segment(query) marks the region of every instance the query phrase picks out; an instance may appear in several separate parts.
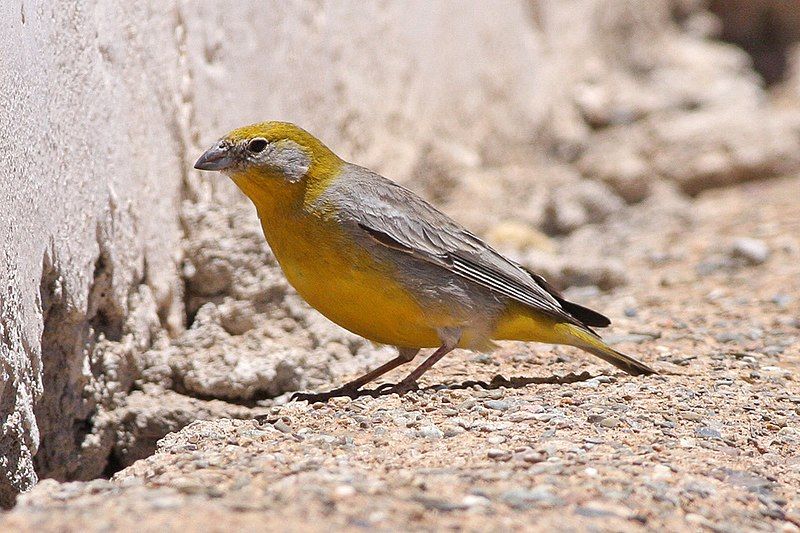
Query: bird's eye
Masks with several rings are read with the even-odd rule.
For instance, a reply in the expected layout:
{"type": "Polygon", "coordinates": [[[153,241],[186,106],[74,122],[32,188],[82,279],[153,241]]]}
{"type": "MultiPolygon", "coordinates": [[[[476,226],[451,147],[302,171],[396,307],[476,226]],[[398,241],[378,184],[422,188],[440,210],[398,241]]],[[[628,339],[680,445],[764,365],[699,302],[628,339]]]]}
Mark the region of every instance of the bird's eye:
{"type": "Polygon", "coordinates": [[[265,149],[267,145],[267,141],[262,138],[256,138],[249,141],[247,146],[247,150],[252,153],[260,153],[265,149]]]}

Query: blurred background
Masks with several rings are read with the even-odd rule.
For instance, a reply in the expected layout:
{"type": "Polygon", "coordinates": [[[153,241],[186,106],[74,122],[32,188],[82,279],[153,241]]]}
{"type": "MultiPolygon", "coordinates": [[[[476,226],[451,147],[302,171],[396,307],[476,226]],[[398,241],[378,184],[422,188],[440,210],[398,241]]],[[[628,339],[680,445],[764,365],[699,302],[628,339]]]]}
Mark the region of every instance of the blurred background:
{"type": "MultiPolygon", "coordinates": [[[[800,164],[800,2],[783,0],[544,0],[377,2],[313,1],[267,2],[5,0],[0,7],[0,330],[0,456],[0,493],[6,506],[43,476],[66,480],[105,477],[153,452],[156,440],[198,418],[249,416],[256,402],[302,388],[324,387],[391,354],[341,330],[308,309],[286,284],[263,239],[252,207],[226,178],[194,172],[191,164],[210,143],[232,128],[262,120],[290,120],[313,133],[345,159],[369,167],[412,188],[503,251],[585,300],[631,284],[630,261],[666,261],[664,243],[684,239],[697,219],[695,198],[710,190],[792,174],[800,164]]],[[[737,256],[758,264],[769,254],[763,242],[751,239],[732,244],[738,251],[729,258],[721,247],[705,262],[707,271],[726,267],[737,256]]],[[[732,239],[739,220],[729,221],[732,239]]]]}

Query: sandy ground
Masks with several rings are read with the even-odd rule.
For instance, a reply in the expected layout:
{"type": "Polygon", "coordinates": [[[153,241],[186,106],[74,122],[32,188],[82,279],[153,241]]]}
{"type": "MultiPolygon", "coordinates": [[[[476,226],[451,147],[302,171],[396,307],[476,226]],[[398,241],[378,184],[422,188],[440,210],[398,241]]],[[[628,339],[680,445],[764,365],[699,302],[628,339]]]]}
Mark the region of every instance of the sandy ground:
{"type": "Polygon", "coordinates": [[[248,527],[274,531],[302,530],[581,530],[604,531],[673,530],[800,530],[800,387],[797,382],[800,342],[800,177],[707,192],[695,202],[696,222],[690,230],[665,232],[635,227],[616,245],[632,282],[608,295],[575,291],[573,296],[611,315],[615,324],[605,335],[619,348],[653,365],[661,375],[634,379],[573,349],[507,343],[491,357],[460,351],[446,358],[422,379],[422,390],[405,395],[334,399],[326,404],[301,402],[265,405],[260,420],[223,420],[196,422],[160,441],[158,453],[116,474],[111,480],[61,484],[45,479],[10,512],[0,516],[0,529],[33,531],[182,530],[230,531],[248,527]]]}

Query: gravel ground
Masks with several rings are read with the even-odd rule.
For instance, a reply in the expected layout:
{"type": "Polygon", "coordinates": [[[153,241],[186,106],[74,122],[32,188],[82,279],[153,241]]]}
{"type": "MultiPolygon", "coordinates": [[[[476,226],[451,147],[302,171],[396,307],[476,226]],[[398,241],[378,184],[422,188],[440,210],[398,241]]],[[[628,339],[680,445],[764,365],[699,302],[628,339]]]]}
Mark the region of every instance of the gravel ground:
{"type": "Polygon", "coordinates": [[[606,338],[655,367],[661,375],[634,379],[573,349],[508,343],[491,356],[457,351],[424,376],[421,390],[402,397],[392,395],[334,399],[325,404],[301,402],[263,406],[259,420],[198,421],[160,441],[157,453],[116,474],[111,480],[60,484],[47,479],[21,498],[15,509],[0,516],[0,530],[75,531],[175,529],[225,531],[248,527],[265,530],[400,529],[637,531],[642,530],[800,530],[800,388],[796,379],[800,352],[800,177],[705,193],[694,202],[696,220],[689,230],[668,231],[657,224],[635,225],[611,243],[623,260],[631,283],[613,292],[574,291],[573,296],[608,313],[615,321],[606,338]]]}

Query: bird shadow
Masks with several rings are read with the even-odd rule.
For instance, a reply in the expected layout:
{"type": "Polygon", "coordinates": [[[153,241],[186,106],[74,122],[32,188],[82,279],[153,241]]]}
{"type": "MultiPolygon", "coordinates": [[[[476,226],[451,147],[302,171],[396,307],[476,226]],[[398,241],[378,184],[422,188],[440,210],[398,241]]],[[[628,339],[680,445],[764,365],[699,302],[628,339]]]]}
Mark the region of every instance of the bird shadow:
{"type": "MultiPolygon", "coordinates": [[[[413,389],[413,392],[447,390],[460,390],[478,387],[488,391],[501,388],[521,388],[537,384],[568,384],[586,381],[596,377],[585,371],[578,374],[572,373],[561,376],[556,375],[540,377],[513,377],[507,378],[501,375],[495,375],[490,381],[476,380],[469,380],[458,383],[444,384],[437,384],[421,388],[413,389]]],[[[319,393],[305,393],[299,392],[294,394],[290,401],[326,402],[332,398],[347,397],[354,399],[365,397],[375,398],[398,393],[394,390],[395,384],[387,383],[373,389],[344,390],[340,389],[319,393]]],[[[408,394],[402,392],[401,396],[408,394]]]]}

